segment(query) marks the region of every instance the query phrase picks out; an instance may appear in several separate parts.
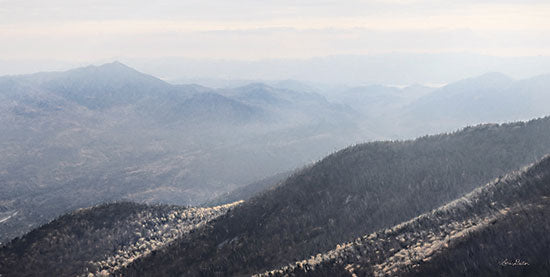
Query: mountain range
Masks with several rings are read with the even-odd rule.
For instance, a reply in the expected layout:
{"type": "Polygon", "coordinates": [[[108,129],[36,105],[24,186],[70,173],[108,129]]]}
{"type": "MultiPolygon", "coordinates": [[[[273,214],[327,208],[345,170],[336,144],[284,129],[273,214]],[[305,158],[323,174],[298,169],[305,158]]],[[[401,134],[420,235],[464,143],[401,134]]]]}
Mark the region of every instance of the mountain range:
{"type": "Polygon", "coordinates": [[[151,206],[129,203],[103,205],[67,214],[7,244],[0,250],[1,274],[12,276],[31,276],[48,271],[57,276],[107,274],[130,276],[244,276],[256,274],[268,276],[362,276],[489,275],[516,276],[520,274],[538,276],[548,271],[548,208],[550,164],[550,117],[506,124],[487,124],[469,127],[453,133],[420,137],[413,140],[371,142],[348,147],[302,169],[286,175],[253,187],[264,187],[247,200],[211,208],[190,208],[170,206],[151,206]],[[78,246],[67,252],[67,242],[78,246]],[[98,244],[97,251],[84,246],[98,244]],[[97,242],[104,234],[109,234],[108,239],[97,242]]]}
{"type": "MultiPolygon", "coordinates": [[[[250,198],[277,184],[283,187],[299,172],[318,167],[322,157],[343,147],[365,141],[410,138],[430,133],[450,132],[462,126],[480,122],[501,122],[538,117],[546,114],[547,87],[548,77],[544,75],[524,80],[514,80],[499,73],[492,73],[436,88],[417,85],[402,88],[380,85],[356,87],[341,87],[333,91],[318,90],[295,81],[284,81],[267,84],[257,83],[236,87],[214,89],[192,84],[175,85],[137,71],[118,62],[96,66],[90,66],[62,72],[52,72],[0,77],[0,216],[0,241],[7,242],[72,210],[120,200],[181,205],[218,204],[250,198]]],[[[486,177],[508,172],[547,153],[544,145],[537,142],[547,138],[543,132],[535,142],[515,141],[528,149],[521,153],[503,147],[498,149],[502,159],[516,155],[509,164],[498,164],[499,172],[490,170],[486,177]]],[[[433,208],[481,184],[483,174],[470,174],[470,186],[445,196],[442,201],[410,209],[410,214],[393,220],[392,225],[433,208]]],[[[274,258],[264,265],[302,259],[305,251],[290,255],[282,262],[274,258]]],[[[323,227],[315,230],[324,234],[307,245],[315,245],[332,231],[323,227]]],[[[394,143],[373,143],[386,146],[388,151],[411,142],[394,143]]],[[[372,229],[358,229],[348,235],[358,236],[372,229]]],[[[329,242],[336,243],[352,237],[336,236],[329,242]]],[[[329,249],[312,247],[316,252],[329,249]]],[[[483,139],[475,143],[486,145],[483,139]]]]}
{"type": "Polygon", "coordinates": [[[319,94],[294,92],[258,84],[225,91],[219,91],[195,85],[172,85],[152,76],[141,73],[118,62],[97,66],[90,66],[67,71],[0,77],[0,181],[2,185],[0,189],[0,242],[8,240],[69,211],[105,202],[123,199],[151,203],[198,204],[238,187],[278,173],[290,170],[323,156],[332,149],[346,145],[356,137],[352,112],[340,105],[329,102],[319,94]]]}
{"type": "Polygon", "coordinates": [[[219,275],[244,276],[269,270],[276,266],[304,259],[321,252],[328,251],[337,244],[401,223],[445,204],[500,176],[543,158],[550,150],[550,117],[529,122],[500,125],[484,125],[464,129],[456,133],[424,137],[412,141],[392,142],[373,142],[350,147],[333,154],[307,168],[293,174],[281,184],[258,195],[245,202],[200,231],[180,239],[155,254],[136,261],[120,272],[125,276],[185,275],[190,276],[219,275]]]}
{"type": "Polygon", "coordinates": [[[424,125],[410,133],[414,135],[419,135],[436,131],[451,131],[462,126],[483,123],[517,121],[546,116],[549,112],[545,104],[550,100],[550,75],[542,75],[522,80],[514,80],[507,76],[499,73],[488,73],[477,77],[463,80],[445,86],[416,99],[410,104],[403,108],[402,114],[398,116],[402,119],[397,128],[407,128],[408,124],[413,124],[424,121],[424,125]]]}

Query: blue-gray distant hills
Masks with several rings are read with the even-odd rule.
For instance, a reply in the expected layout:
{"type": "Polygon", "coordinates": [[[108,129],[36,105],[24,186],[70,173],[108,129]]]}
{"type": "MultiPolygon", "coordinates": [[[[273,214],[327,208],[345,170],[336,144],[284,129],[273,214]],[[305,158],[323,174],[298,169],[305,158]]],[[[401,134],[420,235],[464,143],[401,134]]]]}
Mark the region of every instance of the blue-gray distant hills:
{"type": "Polygon", "coordinates": [[[315,93],[304,93],[257,84],[232,89],[231,93],[195,85],[173,85],[152,76],[141,73],[118,62],[96,66],[90,66],[67,71],[0,77],[0,204],[0,240],[4,241],[27,230],[36,224],[46,222],[67,211],[117,199],[180,204],[197,204],[256,180],[295,168],[319,158],[333,150],[355,141],[357,137],[353,111],[341,105],[328,102],[323,96],[315,93]]]}
{"type": "Polygon", "coordinates": [[[550,114],[550,109],[546,103],[550,103],[550,75],[543,75],[523,80],[514,80],[507,76],[499,73],[489,73],[478,77],[463,80],[447,85],[417,99],[408,105],[399,116],[404,123],[401,127],[419,122],[426,122],[419,134],[444,129],[451,130],[463,125],[480,123],[501,122],[516,120],[526,120],[550,114]]]}
{"type": "MultiPolygon", "coordinates": [[[[120,199],[151,203],[196,204],[223,199],[234,199],[230,192],[235,190],[237,195],[246,195],[239,188],[263,179],[278,183],[291,170],[305,166],[336,150],[355,143],[376,139],[405,138],[455,129],[480,122],[499,122],[539,117],[547,114],[549,76],[542,76],[517,81],[497,73],[493,73],[436,88],[415,85],[403,88],[378,85],[321,90],[296,81],[289,80],[268,84],[252,83],[244,86],[216,89],[195,85],[175,85],[135,70],[118,62],[96,66],[90,66],[62,72],[52,72],[0,77],[0,225],[0,241],[4,242],[71,210],[120,199]]],[[[262,188],[269,185],[260,182],[262,188]]]]}

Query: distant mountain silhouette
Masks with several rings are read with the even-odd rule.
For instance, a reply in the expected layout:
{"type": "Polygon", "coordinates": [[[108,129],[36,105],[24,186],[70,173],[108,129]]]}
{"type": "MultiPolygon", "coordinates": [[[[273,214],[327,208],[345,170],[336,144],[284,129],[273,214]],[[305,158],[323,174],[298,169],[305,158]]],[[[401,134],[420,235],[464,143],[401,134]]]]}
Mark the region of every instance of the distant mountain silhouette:
{"type": "Polygon", "coordinates": [[[451,130],[461,125],[488,122],[502,122],[516,120],[524,120],[547,115],[550,111],[544,103],[550,101],[550,94],[547,90],[550,86],[550,76],[544,75],[524,80],[516,81],[500,73],[489,73],[479,77],[463,80],[440,88],[410,104],[399,117],[405,122],[400,126],[404,128],[411,124],[420,130],[416,132],[431,132],[443,129],[451,130]],[[423,126],[417,122],[425,122],[423,126]]]}

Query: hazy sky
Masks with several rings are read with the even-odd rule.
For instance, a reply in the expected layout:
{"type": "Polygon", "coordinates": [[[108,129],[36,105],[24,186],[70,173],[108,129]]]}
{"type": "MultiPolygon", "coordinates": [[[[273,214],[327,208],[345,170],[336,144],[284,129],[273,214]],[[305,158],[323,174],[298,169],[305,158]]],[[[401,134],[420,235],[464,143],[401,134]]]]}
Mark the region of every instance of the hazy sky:
{"type": "Polygon", "coordinates": [[[121,57],[153,58],[169,56],[255,60],[269,58],[302,58],[341,54],[372,54],[392,52],[466,52],[507,56],[550,55],[550,5],[547,1],[433,0],[381,0],[377,1],[287,0],[268,1],[258,0],[162,0],[158,1],[128,0],[118,1],[108,0],[0,0],[0,59],[52,59],[70,61],[84,61],[105,60],[121,57]]]}

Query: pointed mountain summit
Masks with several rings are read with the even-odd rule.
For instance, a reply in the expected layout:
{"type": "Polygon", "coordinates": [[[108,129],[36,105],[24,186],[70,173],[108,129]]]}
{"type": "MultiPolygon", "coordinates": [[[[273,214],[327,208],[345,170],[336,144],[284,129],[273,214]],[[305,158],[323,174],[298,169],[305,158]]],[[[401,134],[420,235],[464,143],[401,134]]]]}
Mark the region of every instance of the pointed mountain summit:
{"type": "Polygon", "coordinates": [[[97,65],[91,65],[66,71],[63,73],[72,75],[81,74],[93,75],[105,77],[109,75],[112,77],[125,78],[125,77],[142,78],[155,79],[161,81],[161,80],[150,75],[145,74],[118,61],[114,61],[114,62],[97,65]]]}
{"type": "Polygon", "coordinates": [[[173,89],[170,84],[152,76],[142,73],[119,62],[115,62],[97,66],[90,66],[67,71],[57,75],[44,83],[41,86],[50,91],[61,95],[66,98],[91,109],[97,109],[108,108],[117,105],[122,105],[134,103],[144,98],[168,91],[173,89]]]}

